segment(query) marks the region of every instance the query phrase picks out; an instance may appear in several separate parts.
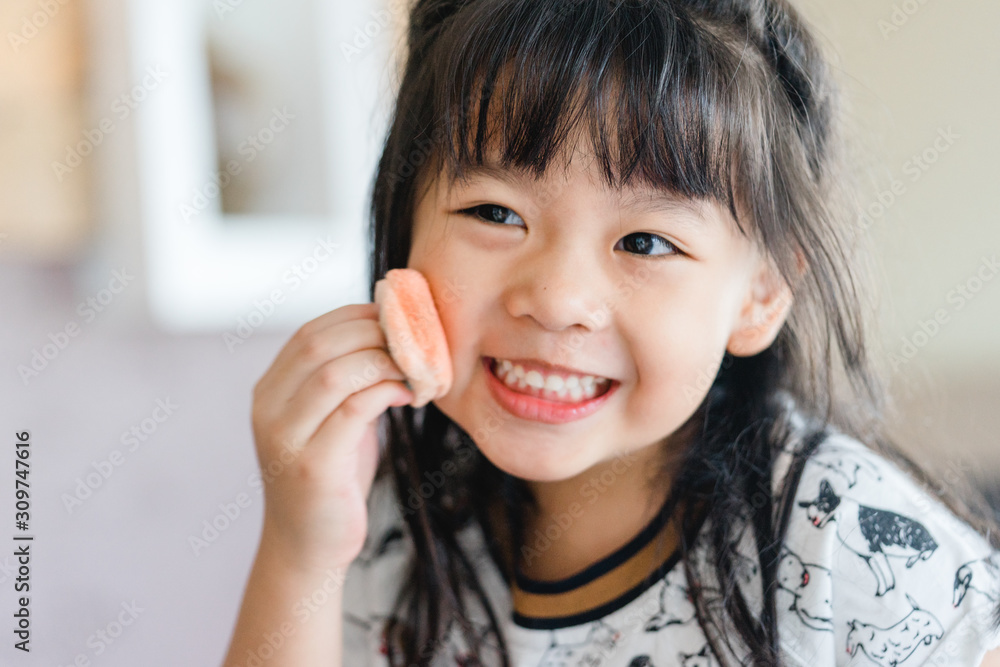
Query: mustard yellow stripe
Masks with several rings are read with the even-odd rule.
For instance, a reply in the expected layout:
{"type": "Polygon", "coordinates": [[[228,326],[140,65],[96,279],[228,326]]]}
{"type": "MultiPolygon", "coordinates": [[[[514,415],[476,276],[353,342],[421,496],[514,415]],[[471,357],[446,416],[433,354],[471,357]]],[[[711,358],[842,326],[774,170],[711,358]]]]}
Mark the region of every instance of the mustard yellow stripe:
{"type": "Polygon", "coordinates": [[[544,594],[524,592],[514,580],[512,587],[512,599],[514,610],[521,615],[534,618],[548,618],[568,616],[586,612],[610,602],[632,589],[663,564],[673,553],[677,542],[672,520],[667,522],[646,546],[641,549],[628,560],[590,582],[572,590],[560,593],[544,594]]]}

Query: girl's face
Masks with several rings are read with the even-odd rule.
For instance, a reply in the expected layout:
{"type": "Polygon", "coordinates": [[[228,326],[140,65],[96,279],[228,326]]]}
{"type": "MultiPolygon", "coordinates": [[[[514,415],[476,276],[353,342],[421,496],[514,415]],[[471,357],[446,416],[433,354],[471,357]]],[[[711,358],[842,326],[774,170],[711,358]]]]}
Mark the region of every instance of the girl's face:
{"type": "Polygon", "coordinates": [[[724,206],[663,198],[663,193],[629,190],[619,193],[605,189],[590,155],[575,154],[568,170],[551,167],[541,181],[507,170],[478,171],[449,190],[441,174],[418,194],[408,266],[425,274],[435,298],[450,348],[455,378],[450,392],[434,404],[465,430],[494,465],[526,481],[566,480],[597,465],[660,443],[688,420],[705,397],[727,350],[737,355],[756,354],[772,342],[791,302],[787,291],[778,291],[749,240],[742,237],[724,206]],[[532,388],[507,388],[490,371],[494,358],[522,366],[529,381],[550,382],[547,365],[612,381],[594,383],[602,397],[588,402],[585,397],[531,397],[532,388]]]}

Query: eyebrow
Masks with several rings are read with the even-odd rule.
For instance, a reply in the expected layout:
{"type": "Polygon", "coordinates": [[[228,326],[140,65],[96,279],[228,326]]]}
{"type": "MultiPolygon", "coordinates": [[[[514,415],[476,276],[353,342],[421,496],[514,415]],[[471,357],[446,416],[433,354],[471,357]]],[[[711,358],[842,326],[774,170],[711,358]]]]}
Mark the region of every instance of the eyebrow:
{"type": "Polygon", "coordinates": [[[656,191],[651,193],[631,194],[624,197],[621,202],[621,207],[647,212],[676,212],[688,214],[697,222],[704,222],[701,204],[695,200],[667,191],[656,191]]]}
{"type": "MultiPolygon", "coordinates": [[[[700,204],[694,200],[668,190],[642,190],[624,195],[619,202],[621,208],[639,212],[653,213],[658,212],[689,214],[682,219],[686,222],[690,219],[695,222],[705,223],[700,204]]],[[[466,165],[463,177],[455,180],[466,185],[476,177],[486,177],[505,183],[513,187],[523,187],[527,185],[535,195],[540,194],[538,180],[529,174],[527,170],[516,166],[506,168],[494,164],[466,165]]]]}
{"type": "Polygon", "coordinates": [[[537,183],[537,181],[528,174],[527,170],[516,166],[506,168],[493,164],[488,164],[478,165],[468,165],[464,167],[464,173],[462,177],[454,179],[461,183],[466,183],[478,176],[481,176],[501,181],[513,186],[522,186],[526,183],[537,183]]]}

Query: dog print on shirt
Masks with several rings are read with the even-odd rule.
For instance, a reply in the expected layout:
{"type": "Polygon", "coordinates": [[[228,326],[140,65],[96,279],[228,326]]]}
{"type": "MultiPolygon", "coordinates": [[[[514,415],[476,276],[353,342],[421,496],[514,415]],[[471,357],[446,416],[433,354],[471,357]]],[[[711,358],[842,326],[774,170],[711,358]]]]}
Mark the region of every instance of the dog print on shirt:
{"type": "Polygon", "coordinates": [[[850,628],[847,639],[847,650],[853,657],[860,651],[873,661],[884,667],[893,667],[907,660],[922,644],[928,645],[945,634],[942,625],[933,614],[920,608],[915,600],[908,593],[906,596],[912,608],[908,614],[893,625],[887,628],[882,628],[855,620],[847,622],[850,628]]]}
{"type": "Polygon", "coordinates": [[[679,564],[669,571],[662,582],[659,597],[660,609],[645,624],[645,631],[650,632],[656,632],[667,626],[685,624],[694,620],[696,616],[695,608],[691,594],[685,584],[682,569],[679,564]]]}
{"type": "Polygon", "coordinates": [[[997,603],[997,594],[996,589],[997,581],[1000,576],[1000,568],[992,558],[987,557],[965,563],[959,567],[955,574],[953,595],[953,606],[958,607],[970,590],[985,596],[993,603],[997,603]]]}
{"type": "Polygon", "coordinates": [[[858,480],[859,472],[863,471],[877,481],[881,481],[882,477],[874,463],[864,459],[847,458],[841,457],[835,461],[829,462],[822,460],[815,460],[815,465],[822,466],[843,477],[847,484],[848,488],[853,488],[858,480]]]}
{"type": "Polygon", "coordinates": [[[906,558],[906,567],[910,569],[917,561],[928,559],[938,547],[937,543],[920,522],[887,510],[862,505],[848,497],[837,495],[826,478],[821,481],[818,497],[809,501],[799,501],[798,506],[806,508],[808,517],[815,527],[821,529],[831,520],[837,523],[837,538],[848,548],[866,561],[877,582],[876,596],[881,596],[895,587],[895,578],[888,557],[906,558]]]}
{"type": "Polygon", "coordinates": [[[833,612],[831,596],[832,588],[831,573],[828,568],[818,565],[804,562],[793,552],[784,547],[778,566],[777,577],[779,589],[786,591],[794,597],[789,610],[796,612],[800,620],[807,626],[816,630],[833,631],[833,612]]]}

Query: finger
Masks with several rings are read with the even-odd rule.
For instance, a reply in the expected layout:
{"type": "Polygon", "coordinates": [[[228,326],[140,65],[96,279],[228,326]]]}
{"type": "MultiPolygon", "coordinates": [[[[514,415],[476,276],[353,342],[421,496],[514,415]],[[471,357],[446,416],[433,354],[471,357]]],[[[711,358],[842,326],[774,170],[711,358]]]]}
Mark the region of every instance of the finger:
{"type": "Polygon", "coordinates": [[[303,324],[292,336],[276,357],[273,365],[283,365],[296,356],[304,345],[315,335],[321,334],[336,326],[349,322],[359,320],[371,320],[378,321],[378,305],[374,303],[363,303],[361,304],[349,304],[323,314],[303,324]]]}
{"type": "Polygon", "coordinates": [[[377,322],[364,318],[339,323],[311,334],[297,342],[291,353],[283,358],[276,359],[267,373],[265,394],[270,402],[280,409],[300,388],[302,384],[320,368],[328,362],[361,350],[370,349],[386,349],[386,339],[377,322]]]}
{"type": "MultiPolygon", "coordinates": [[[[396,380],[402,385],[405,377],[385,351],[380,349],[364,349],[328,362],[314,372],[301,386],[286,404],[280,418],[287,427],[285,434],[296,442],[305,442],[313,438],[323,421],[353,395],[374,385],[389,380],[396,380]]],[[[414,394],[407,389],[411,401],[414,394]]]]}
{"type": "Polygon", "coordinates": [[[392,405],[404,405],[412,401],[413,395],[402,382],[394,380],[385,380],[353,394],[325,419],[307,445],[318,455],[327,454],[329,463],[357,461],[358,445],[365,440],[364,435],[374,421],[392,405]]]}

